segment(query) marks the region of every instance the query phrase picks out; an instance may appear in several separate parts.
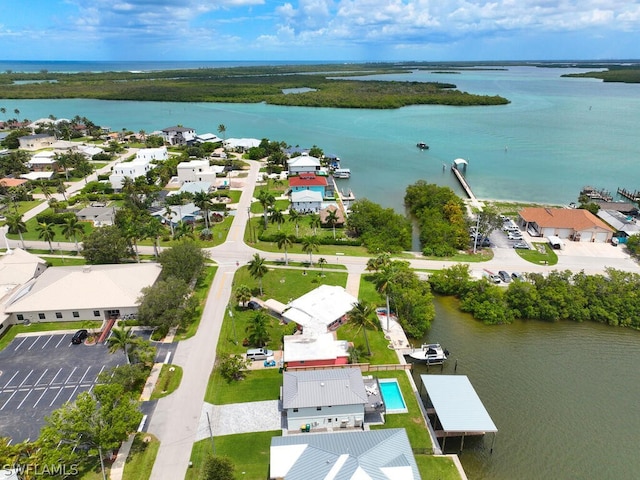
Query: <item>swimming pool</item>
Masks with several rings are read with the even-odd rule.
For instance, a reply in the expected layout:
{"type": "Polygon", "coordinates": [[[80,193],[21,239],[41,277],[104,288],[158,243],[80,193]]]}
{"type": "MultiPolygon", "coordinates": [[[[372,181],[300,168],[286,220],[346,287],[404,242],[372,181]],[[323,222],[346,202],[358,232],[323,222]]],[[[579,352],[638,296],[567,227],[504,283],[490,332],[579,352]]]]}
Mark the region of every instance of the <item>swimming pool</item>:
{"type": "Polygon", "coordinates": [[[379,383],[382,396],[385,406],[387,414],[400,413],[407,413],[408,411],[397,380],[395,379],[380,379],[379,383]]]}

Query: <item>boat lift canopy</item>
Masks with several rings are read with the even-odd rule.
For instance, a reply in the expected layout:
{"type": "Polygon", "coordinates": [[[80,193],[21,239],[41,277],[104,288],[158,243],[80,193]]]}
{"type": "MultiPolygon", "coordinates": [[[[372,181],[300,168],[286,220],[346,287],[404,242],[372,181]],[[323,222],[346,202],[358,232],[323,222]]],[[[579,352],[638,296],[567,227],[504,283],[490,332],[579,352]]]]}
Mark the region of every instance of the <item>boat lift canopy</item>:
{"type": "Polygon", "coordinates": [[[459,158],[457,160],[456,158],[453,162],[456,168],[460,165],[463,165],[468,166],[468,161],[464,160],[466,159],[459,158]]]}

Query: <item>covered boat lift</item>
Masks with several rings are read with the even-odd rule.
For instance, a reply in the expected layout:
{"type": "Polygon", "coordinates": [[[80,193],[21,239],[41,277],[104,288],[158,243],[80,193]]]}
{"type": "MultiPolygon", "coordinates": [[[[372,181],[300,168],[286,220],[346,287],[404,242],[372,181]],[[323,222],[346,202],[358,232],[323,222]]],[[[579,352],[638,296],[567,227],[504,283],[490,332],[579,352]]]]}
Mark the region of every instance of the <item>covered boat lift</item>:
{"type": "Polygon", "coordinates": [[[466,375],[420,375],[421,383],[420,392],[421,396],[426,394],[425,406],[437,438],[442,438],[442,450],[444,450],[447,437],[461,437],[460,452],[463,448],[465,435],[479,436],[494,432],[491,448],[493,450],[497,433],[497,429],[466,375]]]}

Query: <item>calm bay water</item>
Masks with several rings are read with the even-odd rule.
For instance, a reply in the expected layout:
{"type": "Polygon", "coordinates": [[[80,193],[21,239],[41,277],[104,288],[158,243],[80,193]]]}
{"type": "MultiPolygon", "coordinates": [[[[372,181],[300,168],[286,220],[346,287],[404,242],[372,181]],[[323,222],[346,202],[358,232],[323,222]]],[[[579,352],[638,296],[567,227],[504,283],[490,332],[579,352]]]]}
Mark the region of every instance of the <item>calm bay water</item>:
{"type": "MultiPolygon", "coordinates": [[[[509,326],[486,326],[459,312],[454,300],[440,297],[436,302],[436,319],[426,340],[443,343],[452,353],[451,360],[445,368],[443,374],[454,374],[454,363],[458,361],[457,374],[467,375],[499,430],[494,451],[490,454],[491,434],[483,440],[465,440],[465,448],[460,458],[469,478],[476,480],[545,479],[567,480],[592,478],[611,479],[636,479],[640,470],[640,458],[637,454],[637,442],[640,425],[637,402],[640,397],[640,372],[636,367],[640,361],[640,332],[594,324],[519,322],[509,326]]],[[[419,373],[427,373],[422,366],[413,372],[419,386],[419,373]]],[[[430,367],[430,374],[440,374],[440,368],[430,367]]],[[[446,443],[455,449],[455,444],[451,439],[446,443]]]]}
{"type": "Polygon", "coordinates": [[[582,186],[593,185],[614,191],[618,186],[630,189],[640,188],[640,136],[640,85],[608,84],[596,80],[559,78],[562,73],[578,70],[528,67],[512,67],[504,71],[465,71],[460,74],[439,74],[420,72],[384,77],[391,79],[453,82],[461,89],[475,93],[500,94],[513,102],[505,106],[479,107],[415,106],[394,110],[326,109],[268,106],[264,104],[231,104],[70,100],[0,100],[10,116],[17,107],[21,118],[37,119],[52,114],[59,118],[81,115],[115,130],[125,128],[149,132],[177,124],[193,127],[198,131],[216,133],[219,124],[225,124],[227,137],[267,138],[307,147],[318,144],[325,152],[338,155],[353,174],[351,179],[339,181],[341,188],[353,190],[355,194],[401,210],[405,187],[419,178],[459,190],[450,172],[443,168],[459,157],[469,160],[468,179],[477,197],[563,204],[575,201],[582,186]],[[425,141],[432,147],[423,152],[415,147],[418,141],[425,141]]]}

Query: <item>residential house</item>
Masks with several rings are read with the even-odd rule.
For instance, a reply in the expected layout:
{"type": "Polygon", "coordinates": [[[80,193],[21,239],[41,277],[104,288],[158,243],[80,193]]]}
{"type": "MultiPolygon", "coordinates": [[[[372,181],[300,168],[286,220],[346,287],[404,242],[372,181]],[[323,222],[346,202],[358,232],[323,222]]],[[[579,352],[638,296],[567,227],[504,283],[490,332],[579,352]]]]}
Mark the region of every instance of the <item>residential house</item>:
{"type": "Polygon", "coordinates": [[[346,314],[358,303],[358,299],[349,293],[341,286],[327,285],[320,285],[319,287],[294,300],[287,305],[287,309],[281,315],[286,322],[292,321],[301,326],[305,334],[311,334],[320,335],[336,329],[346,321],[346,314]]]}
{"type": "Polygon", "coordinates": [[[217,165],[210,165],[208,160],[192,160],[188,162],[182,162],[177,165],[177,175],[180,183],[193,182],[210,182],[211,184],[215,184],[217,175],[224,172],[224,167],[217,165]]]}
{"type": "Polygon", "coordinates": [[[234,152],[243,153],[247,151],[252,148],[260,146],[261,140],[256,139],[252,138],[230,138],[223,142],[225,148],[234,152]]]}
{"type": "Polygon", "coordinates": [[[283,373],[282,402],[283,409],[286,413],[286,424],[288,430],[298,430],[309,425],[310,429],[320,428],[325,429],[330,427],[335,428],[362,427],[364,423],[365,407],[369,400],[360,368],[348,368],[313,370],[288,370],[283,373]]]}
{"type": "Polygon", "coordinates": [[[56,157],[56,152],[48,150],[46,151],[42,151],[35,154],[30,158],[27,164],[31,171],[36,172],[53,172],[58,171],[58,165],[56,157]]]}
{"type": "Polygon", "coordinates": [[[147,172],[148,172],[155,167],[151,162],[152,160],[145,156],[137,157],[132,161],[128,162],[121,162],[117,163],[113,166],[111,175],[109,176],[109,180],[113,188],[116,190],[122,189],[124,179],[128,177],[133,180],[139,177],[146,176],[147,172]]]}
{"type": "Polygon", "coordinates": [[[301,213],[318,213],[322,206],[323,196],[320,192],[311,190],[302,190],[298,191],[291,192],[291,209],[301,213]]]}
{"type": "Polygon", "coordinates": [[[92,222],[93,226],[96,227],[109,226],[114,224],[115,219],[116,207],[101,205],[91,205],[88,207],[83,208],[76,213],[76,217],[81,221],[87,221],[92,222]]]}
{"type": "Polygon", "coordinates": [[[0,187],[7,188],[16,187],[24,185],[29,182],[28,181],[27,179],[21,179],[5,177],[0,179],[0,187]]]}
{"type": "Polygon", "coordinates": [[[165,142],[170,145],[184,145],[191,144],[194,140],[196,136],[196,130],[191,128],[180,126],[173,126],[162,129],[162,136],[165,142]]]}
{"type": "Polygon", "coordinates": [[[144,288],[153,285],[161,273],[161,267],[155,263],[143,264],[99,265],[56,267],[48,268],[38,276],[22,284],[9,295],[4,302],[4,314],[9,316],[9,323],[55,321],[68,321],[92,319],[105,319],[137,313],[138,301],[144,288]]]}
{"type": "Polygon", "coordinates": [[[171,214],[167,213],[165,209],[161,208],[151,212],[151,215],[159,219],[164,223],[173,225],[175,228],[180,222],[193,224],[199,219],[201,218],[201,210],[192,203],[186,203],[188,204],[170,206],[171,214]]]}
{"type": "Polygon", "coordinates": [[[99,154],[104,153],[103,149],[99,147],[91,145],[85,145],[79,147],[79,152],[86,156],[88,159],[92,159],[93,156],[99,154]]]}
{"type": "Polygon", "coordinates": [[[166,146],[154,148],[146,148],[138,150],[136,154],[136,159],[142,160],[146,160],[150,162],[154,162],[165,161],[169,158],[169,155],[166,146]]]}
{"type": "Polygon", "coordinates": [[[319,192],[325,199],[326,195],[326,191],[328,184],[327,177],[323,176],[319,176],[313,173],[304,173],[297,176],[289,177],[288,180],[291,192],[305,191],[306,190],[319,192]]]}
{"type": "Polygon", "coordinates": [[[326,333],[318,335],[311,335],[305,334],[299,335],[288,335],[284,336],[284,349],[283,360],[288,368],[307,366],[320,366],[343,365],[348,364],[349,358],[349,342],[345,340],[336,340],[334,333],[326,333]]]}
{"type": "Polygon", "coordinates": [[[298,175],[306,173],[316,173],[320,172],[321,168],[321,164],[320,159],[310,156],[305,151],[301,155],[291,158],[287,161],[289,174],[290,176],[294,175],[298,175]]]}
{"type": "Polygon", "coordinates": [[[19,149],[30,150],[37,150],[45,148],[50,147],[56,142],[55,136],[47,133],[41,133],[39,134],[33,134],[21,137],[18,138],[19,144],[19,149]]]}
{"type": "Polygon", "coordinates": [[[209,193],[212,188],[212,182],[195,181],[197,182],[189,182],[185,183],[177,190],[177,194],[187,193],[194,195],[199,192],[209,193]]]}
{"type": "Polygon", "coordinates": [[[528,207],[519,211],[519,223],[531,236],[547,237],[556,236],[561,239],[566,239],[583,242],[610,242],[615,231],[599,218],[588,211],[584,209],[560,208],[528,207]]]}
{"type": "Polygon", "coordinates": [[[198,144],[209,143],[217,143],[222,142],[222,139],[216,136],[215,134],[211,133],[206,133],[202,134],[197,134],[194,140],[194,143],[198,144]]]}
{"type": "Polygon", "coordinates": [[[292,435],[272,437],[270,451],[270,466],[269,479],[274,480],[317,480],[336,479],[355,480],[359,479],[394,480],[420,480],[421,476],[405,428],[391,428],[386,429],[315,434],[292,435]]]}

